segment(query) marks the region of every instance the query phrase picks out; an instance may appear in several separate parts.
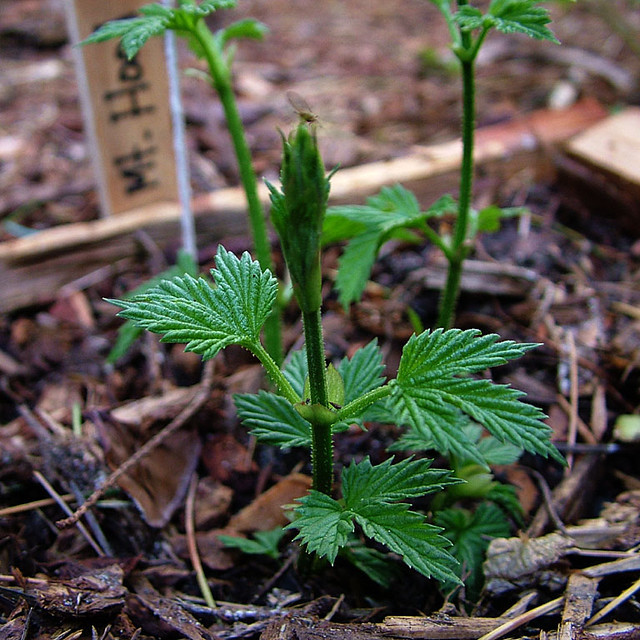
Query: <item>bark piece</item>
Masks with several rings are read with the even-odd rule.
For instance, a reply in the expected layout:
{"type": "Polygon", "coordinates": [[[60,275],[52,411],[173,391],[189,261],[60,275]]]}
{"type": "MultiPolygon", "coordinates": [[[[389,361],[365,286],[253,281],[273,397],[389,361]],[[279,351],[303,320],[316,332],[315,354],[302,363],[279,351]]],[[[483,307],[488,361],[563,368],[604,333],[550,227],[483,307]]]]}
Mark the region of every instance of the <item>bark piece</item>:
{"type": "Polygon", "coordinates": [[[558,633],[559,640],[573,640],[578,637],[584,624],[591,614],[594,601],[597,595],[598,579],[591,578],[579,573],[570,575],[565,594],[565,600],[561,623],[558,633]]]}

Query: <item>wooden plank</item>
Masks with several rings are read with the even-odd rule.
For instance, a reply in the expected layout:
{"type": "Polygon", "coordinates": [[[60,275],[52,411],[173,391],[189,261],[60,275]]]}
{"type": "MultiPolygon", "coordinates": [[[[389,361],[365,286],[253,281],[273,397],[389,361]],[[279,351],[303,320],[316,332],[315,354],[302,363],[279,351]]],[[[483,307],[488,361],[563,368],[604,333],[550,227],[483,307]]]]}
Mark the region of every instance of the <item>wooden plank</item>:
{"type": "MultiPolygon", "coordinates": [[[[157,202],[178,200],[166,67],[162,38],[151,38],[131,61],[127,60],[117,40],[74,48],[76,55],[81,102],[91,144],[93,162],[96,168],[102,215],[116,214],[157,202]]],[[[106,21],[131,16],[145,2],[141,0],[71,0],[65,3],[72,42],[75,46],[106,21]]]]}
{"type": "Polygon", "coordinates": [[[590,203],[589,212],[584,212],[594,218],[612,221],[624,232],[635,238],[639,236],[640,226],[640,107],[630,107],[581,133],[567,142],[564,154],[558,156],[556,163],[559,175],[567,192],[573,191],[576,197],[590,203]]]}
{"type": "MultiPolygon", "coordinates": [[[[174,241],[179,235],[179,208],[177,204],[161,203],[137,209],[121,215],[92,222],[65,225],[0,244],[0,281],[2,285],[0,312],[7,312],[29,305],[46,303],[54,299],[61,287],[100,267],[136,255],[140,245],[134,231],[143,230],[162,247],[174,241]]],[[[586,101],[565,112],[537,112],[523,119],[486,128],[478,133],[476,158],[485,176],[503,181],[521,171],[548,171],[552,164],[545,150],[548,145],[557,144],[606,116],[604,109],[592,101],[586,101]]],[[[414,191],[425,206],[448,190],[456,188],[461,145],[455,141],[418,149],[408,156],[339,171],[332,179],[331,203],[359,202],[382,187],[400,182],[414,191]]],[[[221,190],[196,197],[193,204],[200,247],[225,237],[247,233],[245,198],[241,189],[221,190]]],[[[264,202],[269,198],[265,187],[259,192],[264,202]]]]}
{"type": "Polygon", "coordinates": [[[640,107],[630,107],[581,133],[568,142],[567,149],[572,155],[596,167],[616,175],[623,180],[633,184],[640,188],[640,107]]]}
{"type": "MultiPolygon", "coordinates": [[[[45,304],[54,300],[64,286],[100,268],[133,258],[140,254],[142,242],[137,232],[144,231],[151,240],[161,246],[176,245],[180,235],[180,207],[174,203],[159,203],[93,222],[64,225],[10,242],[0,243],[0,313],[13,311],[28,306],[45,304]]],[[[204,245],[228,235],[237,236],[247,232],[243,193],[234,189],[219,192],[217,197],[208,198],[207,206],[216,205],[215,215],[209,208],[196,210],[196,232],[204,245]]]]}

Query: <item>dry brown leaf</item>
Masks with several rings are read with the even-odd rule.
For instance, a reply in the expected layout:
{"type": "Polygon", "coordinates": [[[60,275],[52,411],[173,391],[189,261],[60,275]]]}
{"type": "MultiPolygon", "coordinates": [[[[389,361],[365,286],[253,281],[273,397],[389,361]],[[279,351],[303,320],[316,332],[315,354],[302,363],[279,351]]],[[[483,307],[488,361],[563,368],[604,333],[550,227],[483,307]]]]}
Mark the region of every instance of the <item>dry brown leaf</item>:
{"type": "Polygon", "coordinates": [[[510,580],[516,580],[533,574],[556,562],[567,553],[570,548],[574,547],[575,543],[572,539],[559,533],[552,533],[542,537],[533,539],[523,538],[495,539],[490,543],[487,553],[487,558],[484,564],[484,571],[487,582],[495,579],[510,580]]]}
{"type": "Polygon", "coordinates": [[[231,503],[233,496],[233,490],[229,487],[211,479],[206,477],[199,480],[195,500],[195,526],[196,530],[203,530],[210,529],[215,526],[220,518],[226,515],[231,503]]]}
{"type": "MultiPolygon", "coordinates": [[[[224,571],[232,568],[234,564],[232,552],[224,546],[218,538],[218,534],[232,535],[234,532],[227,531],[226,529],[216,529],[206,532],[195,532],[196,543],[201,562],[210,570],[220,571],[224,571]]],[[[181,534],[177,534],[171,537],[172,550],[178,556],[185,559],[189,558],[187,539],[186,535],[181,534]]]]}
{"type": "Polygon", "coordinates": [[[192,387],[180,387],[169,391],[160,396],[150,396],[124,404],[111,411],[111,417],[123,425],[145,426],[154,421],[167,420],[173,419],[179,412],[190,403],[198,389],[197,385],[192,387]]]}
{"type": "Polygon", "coordinates": [[[229,482],[233,473],[246,473],[256,470],[256,466],[252,459],[248,449],[241,444],[231,434],[216,434],[205,443],[202,456],[202,461],[212,479],[225,483],[229,482]]]}
{"type": "Polygon", "coordinates": [[[268,490],[257,497],[254,501],[231,518],[227,529],[238,532],[267,531],[288,523],[285,511],[286,506],[293,504],[295,499],[304,496],[311,487],[311,477],[298,473],[292,473],[281,480],[268,490]]]}
{"type": "MultiPolygon", "coordinates": [[[[163,527],[170,519],[175,510],[182,504],[191,477],[197,465],[201,449],[200,440],[195,432],[182,429],[171,435],[157,446],[130,471],[118,480],[118,484],[134,501],[151,527],[163,527]]],[[[104,434],[107,462],[114,470],[129,458],[144,443],[132,434],[130,430],[118,425],[105,425],[104,434]]]]}

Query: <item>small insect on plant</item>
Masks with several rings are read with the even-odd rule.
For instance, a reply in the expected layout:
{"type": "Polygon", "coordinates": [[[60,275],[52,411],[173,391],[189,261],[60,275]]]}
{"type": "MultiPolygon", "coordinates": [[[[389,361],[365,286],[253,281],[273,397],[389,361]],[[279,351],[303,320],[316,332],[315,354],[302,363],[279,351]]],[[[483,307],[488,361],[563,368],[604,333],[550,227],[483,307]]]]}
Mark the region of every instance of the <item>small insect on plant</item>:
{"type": "Polygon", "coordinates": [[[288,91],[286,94],[288,100],[293,109],[295,110],[301,121],[311,124],[316,124],[319,120],[318,116],[314,113],[306,100],[299,94],[293,91],[288,91]]]}

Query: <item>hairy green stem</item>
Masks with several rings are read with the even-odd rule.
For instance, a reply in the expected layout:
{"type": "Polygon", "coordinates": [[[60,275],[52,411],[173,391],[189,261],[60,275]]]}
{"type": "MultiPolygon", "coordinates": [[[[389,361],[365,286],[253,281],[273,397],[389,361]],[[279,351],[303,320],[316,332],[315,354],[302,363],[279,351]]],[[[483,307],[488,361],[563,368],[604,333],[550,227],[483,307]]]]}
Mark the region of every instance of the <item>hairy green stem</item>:
{"type": "Polygon", "coordinates": [[[340,409],[336,414],[336,422],[348,420],[361,414],[366,409],[378,401],[388,396],[392,393],[395,383],[392,379],[389,384],[374,389],[354,400],[340,409]]]}
{"type": "Polygon", "coordinates": [[[324,352],[324,344],[321,321],[321,313],[319,308],[314,311],[303,312],[303,322],[305,338],[305,345],[307,357],[309,375],[310,395],[311,404],[319,404],[328,408],[328,399],[326,377],[326,364],[324,352]]]}
{"type": "MultiPolygon", "coordinates": [[[[264,212],[258,194],[256,174],[253,168],[250,149],[247,142],[232,86],[230,70],[214,37],[203,19],[197,22],[194,34],[202,47],[214,86],[222,104],[229,132],[231,136],[238,164],[242,184],[246,195],[250,224],[256,257],[262,268],[274,272],[264,212]]],[[[280,317],[278,312],[274,311],[267,319],[264,330],[265,334],[265,344],[268,351],[279,365],[283,360],[280,317]]]]}
{"type": "Polygon", "coordinates": [[[437,326],[447,329],[452,326],[459,293],[463,262],[467,255],[469,250],[466,242],[467,238],[471,203],[473,188],[473,175],[474,171],[473,162],[475,119],[475,61],[473,57],[468,58],[463,54],[469,52],[471,45],[469,34],[463,33],[462,40],[464,49],[458,55],[460,59],[462,71],[463,94],[462,99],[462,138],[463,152],[460,177],[460,188],[458,210],[449,261],[449,266],[445,286],[440,300],[437,326]]]}
{"type": "Polygon", "coordinates": [[[273,358],[265,348],[260,344],[255,344],[251,344],[243,345],[249,350],[258,358],[265,369],[271,381],[279,390],[286,399],[293,404],[300,403],[301,399],[284,375],[273,358]]]}
{"type": "MultiPolygon", "coordinates": [[[[326,376],[326,364],[325,360],[320,307],[314,311],[303,311],[303,321],[309,377],[310,401],[312,405],[329,406],[328,399],[326,376]]],[[[312,466],[313,488],[330,496],[333,482],[333,449],[331,425],[318,420],[311,422],[312,432],[312,466]]]]}
{"type": "Polygon", "coordinates": [[[327,495],[331,495],[333,482],[333,453],[332,430],[331,425],[323,423],[312,423],[312,488],[327,495]]]}

